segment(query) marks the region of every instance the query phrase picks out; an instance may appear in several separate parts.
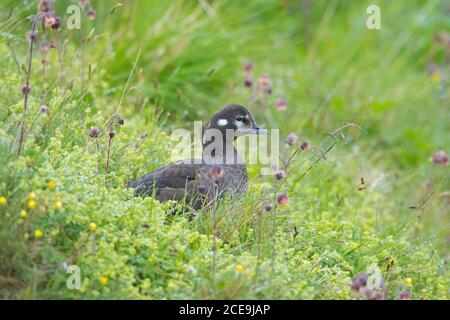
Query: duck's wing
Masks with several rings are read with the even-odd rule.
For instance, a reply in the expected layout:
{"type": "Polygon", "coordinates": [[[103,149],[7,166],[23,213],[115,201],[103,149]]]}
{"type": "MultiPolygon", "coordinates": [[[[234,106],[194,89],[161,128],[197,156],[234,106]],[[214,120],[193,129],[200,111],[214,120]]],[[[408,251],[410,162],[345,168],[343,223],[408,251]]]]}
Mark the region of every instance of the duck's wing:
{"type": "Polygon", "coordinates": [[[171,200],[180,200],[195,187],[201,165],[192,163],[187,163],[183,161],[179,161],[164,166],[154,171],[143,176],[139,179],[129,184],[128,187],[136,189],[134,190],[135,195],[146,196],[155,194],[156,198],[162,201],[171,200]]]}

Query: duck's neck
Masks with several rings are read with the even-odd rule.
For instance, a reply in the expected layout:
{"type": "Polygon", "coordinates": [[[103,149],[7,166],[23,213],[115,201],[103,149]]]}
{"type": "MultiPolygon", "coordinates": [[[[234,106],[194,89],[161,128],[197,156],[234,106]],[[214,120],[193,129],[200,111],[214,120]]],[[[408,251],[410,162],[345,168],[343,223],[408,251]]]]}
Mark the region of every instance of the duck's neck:
{"type": "Polygon", "coordinates": [[[207,164],[235,165],[240,165],[245,164],[243,160],[236,149],[233,141],[218,143],[211,141],[203,144],[202,154],[203,162],[207,164]]]}

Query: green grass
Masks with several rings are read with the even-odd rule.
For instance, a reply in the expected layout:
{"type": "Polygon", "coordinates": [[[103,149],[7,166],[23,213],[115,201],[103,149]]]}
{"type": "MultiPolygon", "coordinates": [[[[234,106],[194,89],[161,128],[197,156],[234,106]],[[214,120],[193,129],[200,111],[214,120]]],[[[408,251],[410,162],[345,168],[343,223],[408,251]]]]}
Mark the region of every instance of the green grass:
{"type": "MultiPolygon", "coordinates": [[[[448,49],[436,39],[436,32],[450,30],[445,1],[376,1],[381,8],[382,30],[366,29],[366,8],[373,1],[315,1],[308,7],[308,1],[126,1],[111,14],[115,1],[92,1],[98,15],[93,23],[82,19],[82,30],[47,31],[47,40],[55,39],[58,49],[49,52],[45,81],[38,51],[34,54],[24,153],[17,157],[19,124],[22,118],[23,96],[20,90],[26,79],[28,44],[25,36],[32,26],[26,18],[35,13],[36,4],[7,0],[0,5],[0,193],[8,202],[0,206],[0,297],[8,299],[132,299],[264,298],[269,299],[359,299],[350,289],[354,275],[378,266],[384,280],[388,299],[398,299],[401,291],[410,290],[413,299],[449,299],[448,265],[450,228],[448,167],[433,166],[429,159],[436,150],[450,151],[448,77],[448,49]],[[168,162],[175,142],[168,137],[176,127],[192,128],[192,120],[205,120],[216,110],[229,103],[246,104],[264,127],[280,129],[282,139],[293,131],[309,142],[312,148],[299,154],[285,183],[279,183],[279,192],[289,192],[289,205],[277,209],[275,231],[273,223],[275,210],[264,212],[264,206],[273,200],[273,177],[258,177],[258,166],[250,166],[250,190],[241,202],[226,201],[217,208],[217,263],[215,275],[211,275],[213,233],[210,212],[201,212],[191,220],[187,214],[170,215],[172,203],[161,204],[152,198],[134,198],[125,183],[168,162]],[[244,65],[248,59],[254,61],[253,82],[266,73],[271,79],[274,93],[255,104],[250,90],[244,86],[244,65]],[[117,127],[111,150],[110,171],[105,172],[109,120],[124,95],[119,111],[126,125],[117,127]],[[340,141],[301,179],[307,169],[333,141],[328,134],[349,121],[362,127],[344,129],[345,141],[340,141]],[[68,290],[64,263],[81,267],[81,290],[68,290]],[[275,103],[281,98],[289,103],[286,112],[276,112],[275,103]],[[88,129],[100,127],[99,150],[88,129]],[[441,76],[430,76],[426,69],[431,65],[438,66],[441,76]],[[36,208],[28,209],[30,192],[35,193],[36,208]],[[49,106],[49,115],[38,113],[42,102],[49,106]],[[34,230],[43,230],[43,237],[35,239],[34,230]],[[358,192],[361,176],[367,187],[358,192]],[[27,219],[20,218],[20,210],[27,210],[27,219]],[[50,180],[57,182],[54,190],[47,185],[50,180]],[[95,232],[89,229],[90,222],[97,225],[95,232]],[[90,42],[80,45],[91,32],[90,42]],[[108,277],[106,285],[99,282],[102,277],[108,277]],[[433,185],[426,186],[434,172],[433,185]]],[[[57,1],[57,13],[64,17],[67,6],[77,1],[57,1]]]]}

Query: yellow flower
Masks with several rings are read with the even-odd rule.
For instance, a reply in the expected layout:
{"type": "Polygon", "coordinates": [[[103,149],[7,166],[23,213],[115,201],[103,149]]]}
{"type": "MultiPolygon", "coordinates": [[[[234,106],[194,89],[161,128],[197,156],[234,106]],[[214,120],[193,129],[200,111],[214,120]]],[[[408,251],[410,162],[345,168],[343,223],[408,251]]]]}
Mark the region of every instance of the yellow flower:
{"type": "Polygon", "coordinates": [[[6,205],[7,203],[7,199],[6,198],[2,196],[1,198],[0,196],[0,205],[6,205]]]}
{"type": "Polygon", "coordinates": [[[61,209],[62,207],[63,206],[61,201],[56,201],[55,204],[55,208],[57,209],[61,209]]]}
{"type": "Polygon", "coordinates": [[[20,216],[22,219],[26,219],[27,215],[27,211],[25,210],[21,210],[20,212],[20,216]]]}
{"type": "Polygon", "coordinates": [[[55,189],[56,187],[56,182],[54,180],[50,180],[48,183],[48,187],[51,189],[55,189]]]}
{"type": "Polygon", "coordinates": [[[28,203],[28,208],[33,209],[35,208],[37,204],[36,201],[32,200],[29,200],[28,203]]]}
{"type": "Polygon", "coordinates": [[[409,278],[405,278],[404,281],[406,285],[411,286],[413,282],[412,278],[408,277],[409,278]]]}
{"type": "Polygon", "coordinates": [[[35,192],[30,192],[28,195],[28,199],[30,200],[34,200],[36,197],[36,196],[35,192]]]}
{"type": "Polygon", "coordinates": [[[95,232],[97,228],[97,225],[96,224],[92,222],[92,223],[89,224],[89,230],[93,232],[95,232]]]}
{"type": "Polygon", "coordinates": [[[38,229],[34,231],[34,235],[36,239],[38,239],[42,237],[43,236],[43,232],[40,230],[38,229]]]}
{"type": "Polygon", "coordinates": [[[438,83],[441,81],[441,73],[438,71],[436,71],[432,73],[431,77],[433,82],[438,83]]]}
{"type": "Polygon", "coordinates": [[[99,280],[102,285],[106,285],[107,284],[109,280],[108,277],[104,276],[103,276],[99,278],[99,280]]]}
{"type": "Polygon", "coordinates": [[[244,270],[244,266],[240,264],[239,264],[235,266],[235,270],[238,272],[242,273],[244,270]]]}

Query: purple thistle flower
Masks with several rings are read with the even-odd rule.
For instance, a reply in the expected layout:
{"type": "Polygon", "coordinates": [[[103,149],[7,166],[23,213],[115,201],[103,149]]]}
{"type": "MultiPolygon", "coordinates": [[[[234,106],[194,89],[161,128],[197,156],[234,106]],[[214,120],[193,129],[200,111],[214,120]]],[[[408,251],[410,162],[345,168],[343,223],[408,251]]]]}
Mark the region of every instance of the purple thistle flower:
{"type": "Polygon", "coordinates": [[[91,7],[90,7],[87,13],[87,16],[90,21],[94,21],[96,17],[96,13],[94,9],[91,7]]]}
{"type": "Polygon", "coordinates": [[[37,32],[28,32],[27,35],[27,39],[31,42],[36,42],[38,38],[38,36],[37,32]]]}
{"type": "Polygon", "coordinates": [[[356,275],[351,286],[351,289],[353,293],[358,294],[363,294],[365,288],[367,284],[368,275],[365,273],[361,273],[357,275],[356,275]],[[363,290],[363,291],[360,290],[364,289],[363,290]]]}
{"type": "Polygon", "coordinates": [[[49,109],[46,105],[42,105],[40,108],[40,113],[47,114],[49,114],[49,109]]]}
{"type": "Polygon", "coordinates": [[[253,82],[250,78],[246,78],[244,81],[244,86],[247,87],[252,87],[253,83],[253,82]]]}
{"type": "Polygon", "coordinates": [[[250,73],[253,69],[253,63],[252,61],[248,61],[245,63],[244,70],[248,73],[250,73]]]}
{"type": "Polygon", "coordinates": [[[61,19],[58,15],[57,17],[56,15],[55,20],[52,26],[51,27],[52,29],[56,31],[61,29],[61,19]]]}
{"type": "Polygon", "coordinates": [[[279,170],[275,175],[276,179],[278,180],[282,180],[286,178],[286,172],[283,170],[279,170]]]}
{"type": "Polygon", "coordinates": [[[288,204],[289,199],[287,195],[283,194],[282,194],[278,196],[277,201],[279,205],[284,206],[288,204]]]}
{"type": "Polygon", "coordinates": [[[439,150],[432,156],[432,160],[435,164],[444,166],[448,165],[448,156],[443,150],[439,150]]]}
{"type": "Polygon", "coordinates": [[[305,141],[301,144],[301,149],[304,150],[308,149],[309,145],[309,143],[305,141]]]}
{"type": "Polygon", "coordinates": [[[282,111],[286,110],[288,106],[287,102],[283,100],[279,100],[276,104],[276,110],[278,111],[282,111]]]}
{"type": "Polygon", "coordinates": [[[82,9],[84,9],[87,5],[89,1],[87,0],[79,0],[79,4],[82,9]]]}
{"type": "Polygon", "coordinates": [[[50,9],[50,4],[48,0],[41,0],[39,4],[39,11],[42,12],[48,12],[50,9]]]}
{"type": "Polygon", "coordinates": [[[51,49],[50,44],[46,41],[48,40],[42,39],[39,46],[39,49],[42,55],[46,55],[49,50],[51,49]]]}
{"type": "Polygon", "coordinates": [[[259,78],[259,83],[260,87],[264,89],[264,88],[268,88],[270,85],[270,78],[266,75],[264,75],[259,78]]]}
{"type": "Polygon", "coordinates": [[[56,16],[53,11],[48,11],[42,15],[43,23],[46,29],[47,28],[52,28],[54,24],[55,24],[57,19],[56,20],[56,16]]]}
{"type": "Polygon", "coordinates": [[[288,147],[292,146],[294,144],[298,141],[298,136],[294,133],[290,133],[292,134],[289,134],[285,140],[285,146],[288,147]]]}
{"type": "Polygon", "coordinates": [[[409,300],[411,297],[411,293],[408,291],[406,290],[401,292],[399,297],[400,297],[401,300],[409,300]]]}
{"type": "Polygon", "coordinates": [[[93,127],[90,129],[89,136],[93,138],[97,138],[99,136],[100,132],[100,131],[97,127],[93,127]]]}
{"type": "Polygon", "coordinates": [[[21,91],[24,95],[29,93],[31,90],[31,88],[29,84],[25,84],[21,89],[21,91]]]}

